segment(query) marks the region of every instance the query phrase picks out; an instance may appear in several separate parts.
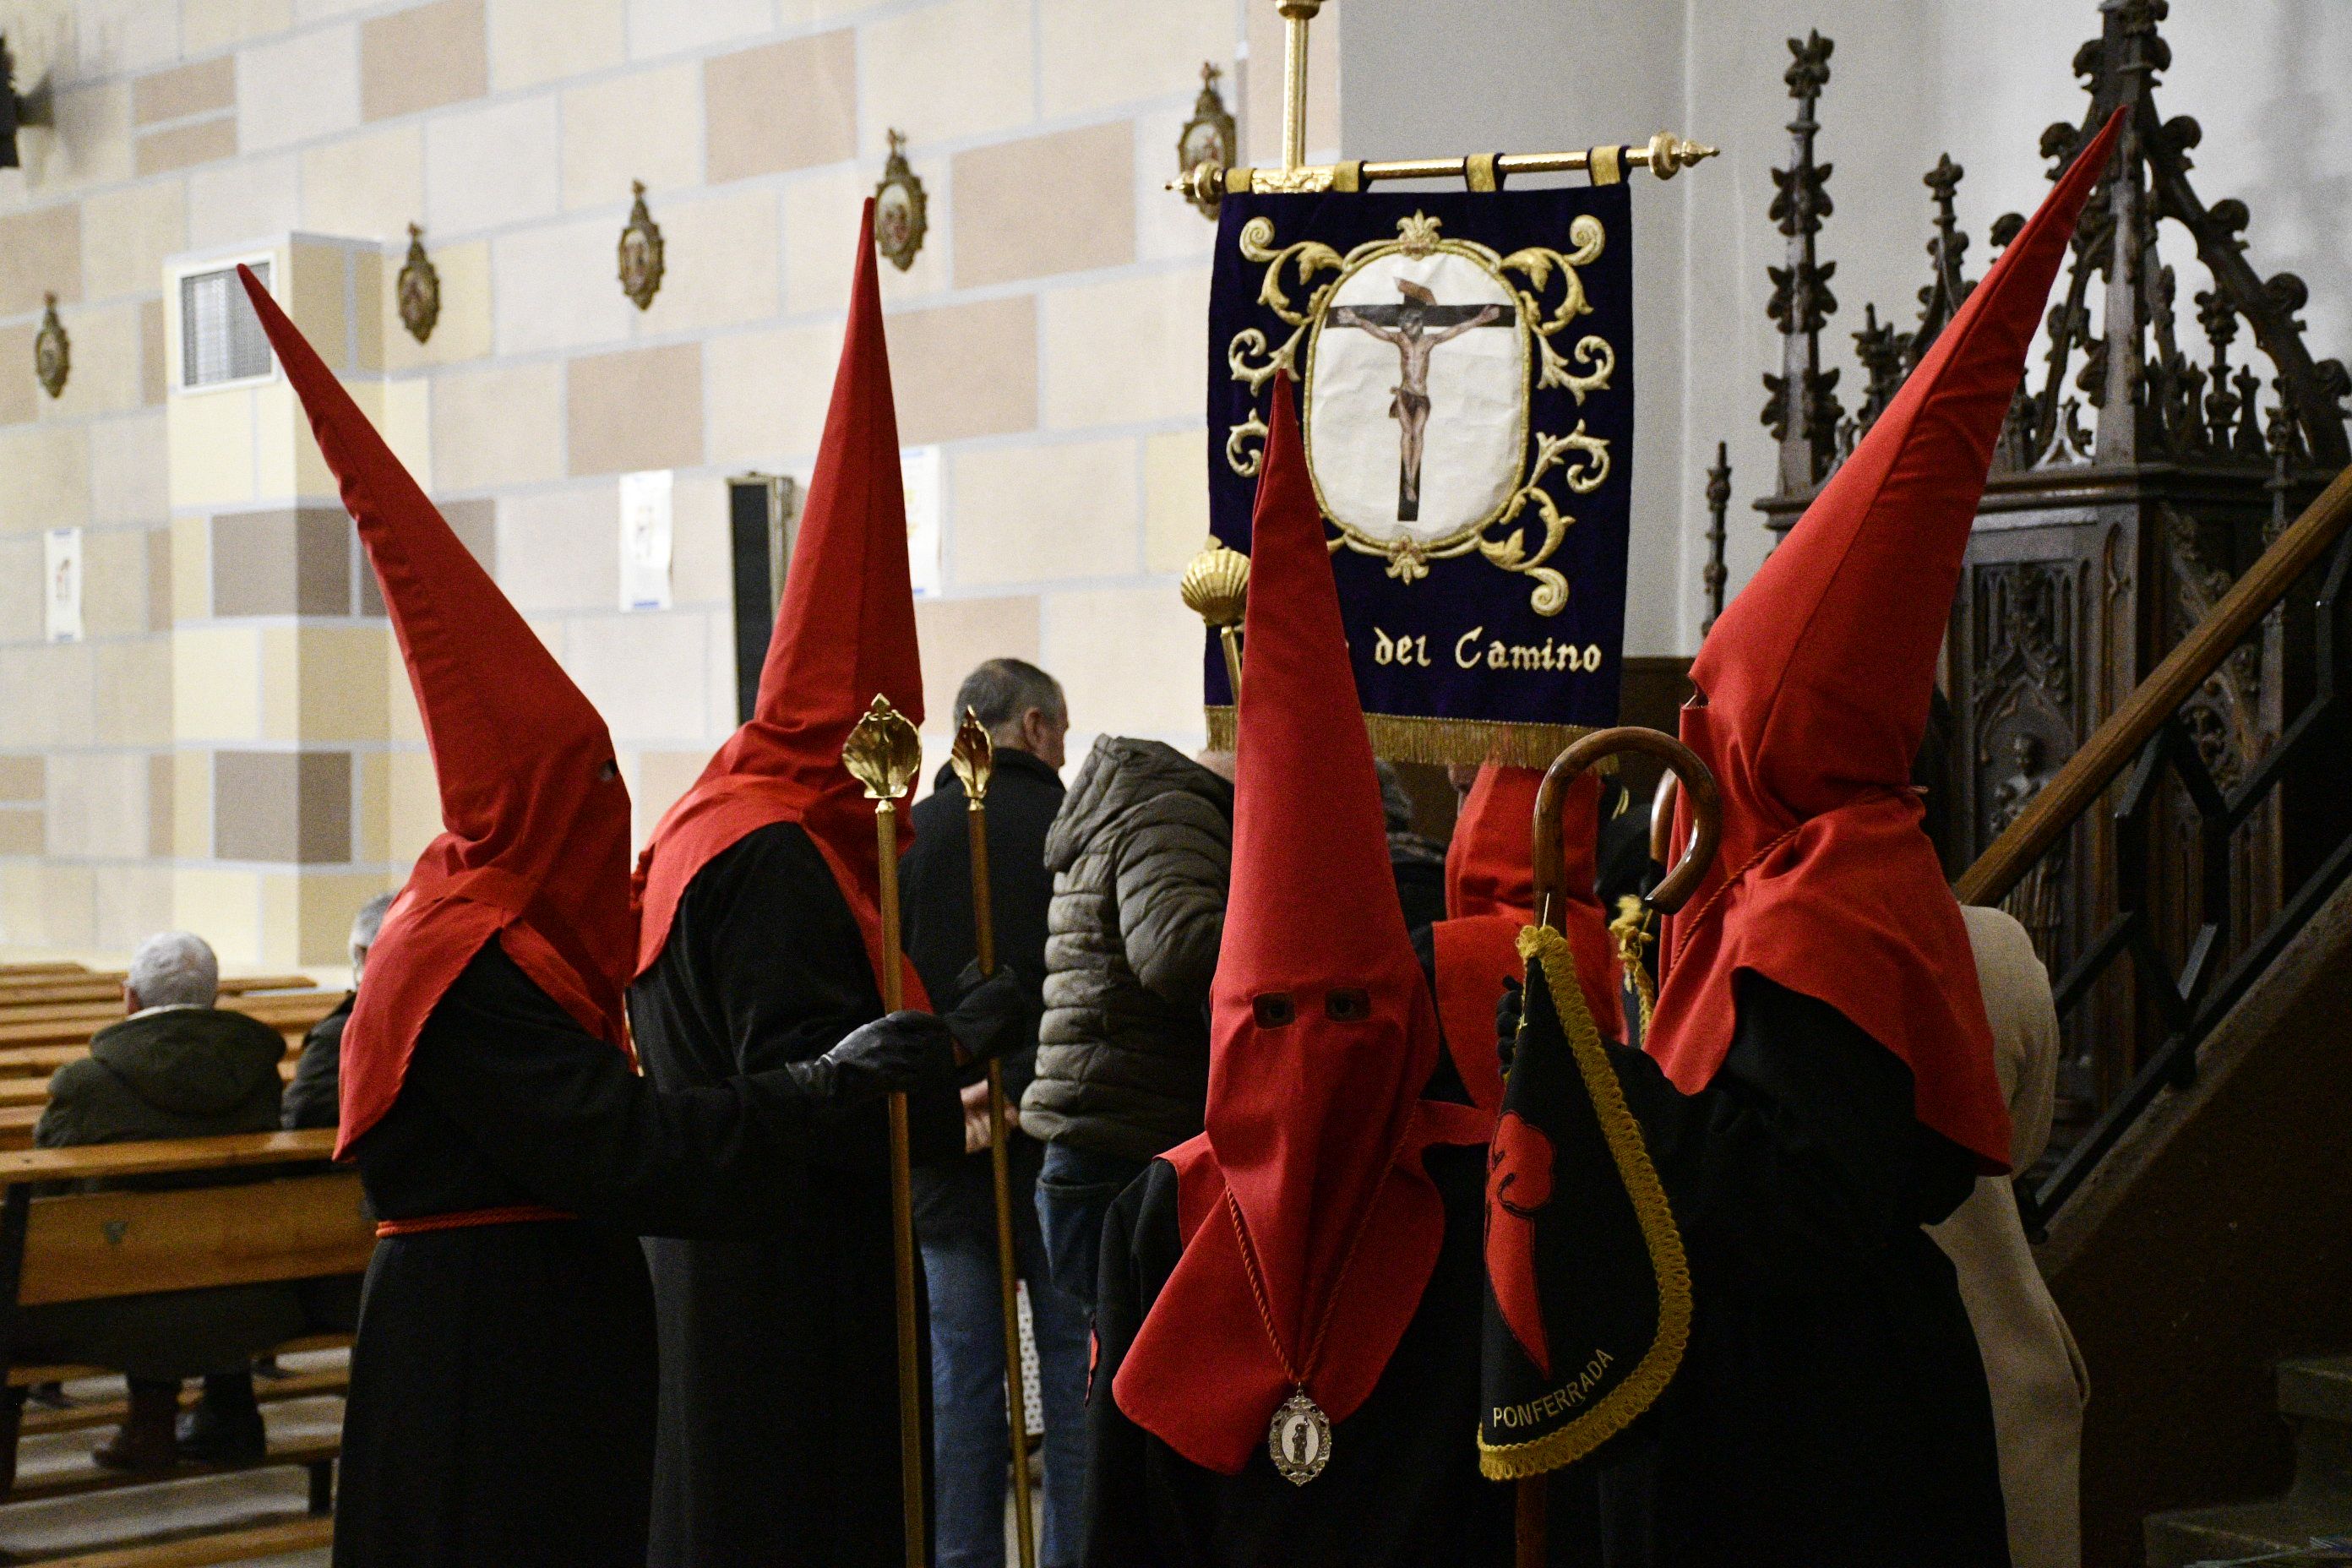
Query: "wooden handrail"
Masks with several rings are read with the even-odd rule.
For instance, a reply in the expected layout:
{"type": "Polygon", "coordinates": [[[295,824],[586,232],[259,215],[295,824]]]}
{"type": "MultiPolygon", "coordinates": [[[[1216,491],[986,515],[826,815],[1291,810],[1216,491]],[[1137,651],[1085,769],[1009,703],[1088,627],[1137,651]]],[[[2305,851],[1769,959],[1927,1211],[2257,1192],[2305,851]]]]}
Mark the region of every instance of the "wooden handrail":
{"type": "Polygon", "coordinates": [[[1958,880],[1954,890],[1963,904],[1990,905],[2004,898],[2071,826],[2094,805],[2170,716],[2220,665],[2352,522],[2352,468],[2347,468],[2318,496],[2067,762],[1958,880]]]}

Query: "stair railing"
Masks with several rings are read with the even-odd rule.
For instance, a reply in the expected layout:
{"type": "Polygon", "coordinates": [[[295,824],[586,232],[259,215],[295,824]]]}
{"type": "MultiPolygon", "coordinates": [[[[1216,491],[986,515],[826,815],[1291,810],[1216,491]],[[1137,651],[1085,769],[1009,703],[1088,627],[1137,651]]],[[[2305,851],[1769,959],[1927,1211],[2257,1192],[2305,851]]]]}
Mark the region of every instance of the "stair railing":
{"type": "Polygon", "coordinates": [[[2352,870],[2352,833],[2326,847],[2297,887],[2282,889],[2274,917],[2222,967],[2230,945],[2231,835],[2273,801],[2290,773],[2340,762],[2351,690],[2339,690],[2336,664],[2337,615],[2352,569],[2352,468],[2334,479],[2052,778],[1955,885],[1963,904],[1997,905],[2020,886],[2123,781],[2116,801],[2114,913],[2053,986],[2061,1019],[2110,976],[2131,973],[2154,1012],[2156,1043],[2088,1130],[2039,1182],[2020,1173],[2019,1200],[2029,1232],[2039,1238],[2050,1220],[2167,1088],[2185,1089],[2195,1081],[2199,1050],[2216,1026],[2352,870]],[[2326,563],[2312,629],[2316,665],[2310,695],[2268,751],[2228,790],[2215,782],[2183,711],[2228,658],[2313,569],[2326,563]],[[2166,777],[2177,780],[2190,804],[2201,864],[2200,921],[2178,966],[2161,952],[2151,894],[2152,839],[2166,777]]]}

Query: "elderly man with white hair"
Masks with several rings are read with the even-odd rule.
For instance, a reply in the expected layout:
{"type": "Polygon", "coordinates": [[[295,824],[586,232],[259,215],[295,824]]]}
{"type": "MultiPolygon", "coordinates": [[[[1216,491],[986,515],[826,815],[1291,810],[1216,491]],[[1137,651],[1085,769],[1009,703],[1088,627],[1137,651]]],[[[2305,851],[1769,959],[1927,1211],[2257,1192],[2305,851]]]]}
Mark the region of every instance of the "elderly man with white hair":
{"type": "MultiPolygon", "coordinates": [[[[88,1056],[58,1068],[33,1137],[37,1147],[55,1147],[276,1131],[279,1124],[281,1036],[250,1016],[217,1009],[218,965],[210,946],[191,932],[170,932],[150,938],[135,953],[123,986],[129,1016],[97,1032],[88,1056]]],[[[103,1467],[142,1471],[168,1470],[183,1457],[226,1463],[259,1458],[266,1441],[251,1384],[251,1356],[302,1331],[302,1307],[291,1286],[270,1284],[137,1296],[35,1308],[26,1315],[26,1352],[37,1358],[111,1366],[124,1371],[130,1386],[130,1417],[93,1458],[103,1467]],[[182,1380],[203,1376],[205,1397],[184,1434],[175,1434],[182,1380]]]]}

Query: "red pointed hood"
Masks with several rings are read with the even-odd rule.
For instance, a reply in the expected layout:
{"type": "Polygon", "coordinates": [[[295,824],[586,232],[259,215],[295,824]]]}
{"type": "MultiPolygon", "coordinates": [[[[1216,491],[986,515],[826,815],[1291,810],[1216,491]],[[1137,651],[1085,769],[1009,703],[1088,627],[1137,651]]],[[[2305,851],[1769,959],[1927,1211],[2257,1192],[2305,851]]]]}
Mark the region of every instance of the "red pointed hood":
{"type": "Polygon", "coordinates": [[[343,1034],[339,1153],[374,1124],[397,1096],[419,1029],[449,984],[494,934],[515,962],[583,1026],[626,1050],[623,997],[636,942],[628,887],[629,800],[604,721],[457,537],[322,362],[248,269],[238,274],[297,395],[373,566],[420,710],[441,798],[444,830],[424,851],[371,951],[366,982],[343,1034]]]}
{"type": "Polygon", "coordinates": [[[1665,986],[1647,1047],[1686,1093],[1708,1082],[1727,1051],[1734,1026],[1732,976],[1744,967],[1831,1005],[1910,1065],[1922,1123],[1977,1152],[1988,1170],[2006,1169],[2009,1134],[1966,931],[1920,821],[1908,772],[1924,732],[1939,652],[1990,461],[2053,280],[2085,200],[2108,163],[2120,110],[2067,172],[1957,313],[1879,419],[1710,633],[1691,671],[1697,694],[1682,714],[1681,736],[1712,769],[1724,796],[1724,840],[1715,873],[1666,931],[1665,986]]]}
{"type": "MultiPolygon", "coordinates": [[[[643,917],[635,966],[640,974],[660,956],[680,897],[703,866],[752,831],[776,822],[799,822],[827,862],[863,932],[878,983],[884,963],[873,805],[841,762],[842,743],[877,692],[918,726],[923,716],[898,442],[872,237],[873,202],[867,201],[861,225],[853,293],[832,401],[752,716],[720,747],[694,785],[664,815],[637,866],[643,917]]],[[[922,988],[907,964],[908,996],[920,1005],[922,988]]],[[[898,816],[902,853],[911,837],[908,813],[898,816]]]]}
{"type": "MultiPolygon", "coordinates": [[[[1495,1011],[1505,978],[1523,978],[1526,967],[1516,948],[1519,930],[1534,920],[1533,825],[1543,770],[1489,763],[1481,767],[1461,807],[1446,858],[1447,920],[1433,930],[1441,1015],[1457,1071],[1478,1102],[1499,1114],[1503,1084],[1493,1040],[1495,1011]]],[[[1608,917],[1595,891],[1600,774],[1586,772],[1562,794],[1560,841],[1566,861],[1564,921],[1584,999],[1599,1031],[1612,1040],[1624,1037],[1620,965],[1608,930],[1608,917]]]]}
{"type": "Polygon", "coordinates": [[[1433,1005],[1413,955],[1394,886],[1377,774],[1348,658],[1335,584],[1286,377],[1278,379],[1253,529],[1246,670],[1238,718],[1233,874],[1212,1004],[1213,1041],[1204,1134],[1175,1153],[1187,1249],[1149,1313],[1113,1384],[1121,1410],[1196,1463],[1231,1474],[1264,1442],[1276,1408],[1299,1386],[1334,1420],[1345,1419],[1370,1394],[1422,1297],[1444,1234],[1443,1203],[1421,1165],[1430,1142],[1485,1142],[1485,1122],[1474,1109],[1422,1100],[1440,1048],[1433,1005]]]}

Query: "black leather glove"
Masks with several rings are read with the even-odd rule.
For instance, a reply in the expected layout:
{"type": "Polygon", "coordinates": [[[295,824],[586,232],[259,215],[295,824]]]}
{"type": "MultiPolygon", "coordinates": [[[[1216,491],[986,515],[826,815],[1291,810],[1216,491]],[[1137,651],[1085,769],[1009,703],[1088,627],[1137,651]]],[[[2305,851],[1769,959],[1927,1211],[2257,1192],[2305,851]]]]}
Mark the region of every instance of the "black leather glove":
{"type": "Polygon", "coordinates": [[[953,1074],[955,1040],[946,1021],[928,1013],[901,1010],[858,1027],[819,1058],[791,1065],[789,1071],[811,1101],[828,1109],[859,1105],[893,1091],[904,1092],[948,1079],[953,1074]]]}
{"type": "Polygon", "coordinates": [[[1517,1040],[1521,1027],[1524,997],[1521,983],[1516,979],[1507,977],[1496,1010],[1498,1055],[1504,1075],[1507,1078],[1515,1058],[1517,1040]]]}
{"type": "Polygon", "coordinates": [[[1036,1021],[1031,987],[1011,965],[1002,964],[983,980],[975,963],[968,964],[959,979],[960,999],[945,1016],[949,1029],[971,1061],[985,1061],[1035,1042],[1036,1021]]]}

